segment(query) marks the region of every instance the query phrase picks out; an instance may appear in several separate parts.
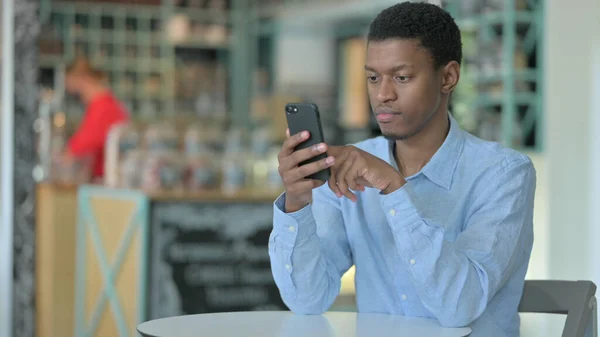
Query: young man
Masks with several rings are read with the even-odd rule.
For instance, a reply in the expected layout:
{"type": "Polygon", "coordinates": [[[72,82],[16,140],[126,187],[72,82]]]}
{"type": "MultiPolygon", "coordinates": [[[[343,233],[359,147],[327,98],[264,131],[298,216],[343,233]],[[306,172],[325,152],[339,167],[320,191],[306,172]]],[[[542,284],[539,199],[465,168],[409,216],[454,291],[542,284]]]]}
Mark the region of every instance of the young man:
{"type": "Polygon", "coordinates": [[[66,68],[66,91],[79,97],[86,107],[85,113],[82,121],[74,135],[69,139],[64,159],[70,160],[87,157],[92,158],[92,176],[96,179],[102,178],[104,174],[104,149],[108,134],[112,126],[127,121],[129,117],[125,108],[112,93],[110,89],[103,84],[103,73],[93,68],[86,58],[77,58],[66,68]]]}
{"type": "Polygon", "coordinates": [[[339,293],[341,276],[353,265],[357,266],[355,279],[358,311],[435,318],[445,327],[472,326],[474,336],[518,336],[520,323],[517,311],[521,296],[533,241],[532,215],[535,186],[535,170],[530,160],[523,155],[494,143],[481,140],[461,130],[448,111],[448,100],[460,78],[461,40],[459,29],[450,15],[435,5],[420,3],[400,3],[381,12],[370,26],[365,69],[370,102],[384,136],[364,141],[354,146],[335,147],[324,145],[296,152],[292,149],[308,137],[302,132],[286,139],[279,156],[280,172],[287,191],[274,204],[274,223],[269,249],[274,277],[284,301],[292,311],[302,314],[319,314],[327,311],[339,293]],[[331,167],[332,176],[328,184],[302,178],[326,167],[331,167]],[[298,166],[300,162],[326,151],[330,157],[319,162],[298,166]]]}

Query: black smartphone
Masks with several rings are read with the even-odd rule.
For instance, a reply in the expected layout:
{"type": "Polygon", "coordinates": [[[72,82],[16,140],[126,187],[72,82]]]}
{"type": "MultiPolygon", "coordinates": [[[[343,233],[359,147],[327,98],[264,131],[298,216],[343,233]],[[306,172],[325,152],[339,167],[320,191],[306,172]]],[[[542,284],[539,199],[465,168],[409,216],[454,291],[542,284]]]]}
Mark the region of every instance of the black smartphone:
{"type": "MultiPolygon", "coordinates": [[[[312,146],[324,142],[324,138],[320,118],[319,110],[316,104],[308,103],[287,103],[285,109],[290,135],[294,135],[303,131],[308,131],[310,135],[309,139],[298,145],[295,149],[295,151],[311,147],[312,146]]],[[[330,178],[330,169],[326,168],[305,178],[326,181],[330,178]]],[[[327,153],[323,153],[301,163],[300,166],[327,158],[327,153]]]]}

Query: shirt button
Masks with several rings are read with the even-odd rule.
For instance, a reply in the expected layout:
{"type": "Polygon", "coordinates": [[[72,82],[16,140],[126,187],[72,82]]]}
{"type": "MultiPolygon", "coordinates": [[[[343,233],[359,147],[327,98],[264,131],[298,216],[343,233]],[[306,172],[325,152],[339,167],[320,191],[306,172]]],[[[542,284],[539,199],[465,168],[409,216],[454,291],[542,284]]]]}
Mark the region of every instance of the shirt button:
{"type": "Polygon", "coordinates": [[[390,215],[395,216],[396,215],[396,211],[394,209],[390,209],[389,212],[390,215]]]}
{"type": "Polygon", "coordinates": [[[407,300],[407,295],[403,294],[401,297],[402,300],[405,301],[407,300]]]}
{"type": "Polygon", "coordinates": [[[287,264],[286,263],[285,268],[289,271],[291,269],[291,265],[287,264]]]}
{"type": "Polygon", "coordinates": [[[415,265],[416,263],[417,262],[413,259],[412,259],[409,261],[411,265],[415,265]]]}
{"type": "Polygon", "coordinates": [[[293,226],[289,226],[288,229],[290,232],[295,232],[296,230],[297,229],[293,226]]]}

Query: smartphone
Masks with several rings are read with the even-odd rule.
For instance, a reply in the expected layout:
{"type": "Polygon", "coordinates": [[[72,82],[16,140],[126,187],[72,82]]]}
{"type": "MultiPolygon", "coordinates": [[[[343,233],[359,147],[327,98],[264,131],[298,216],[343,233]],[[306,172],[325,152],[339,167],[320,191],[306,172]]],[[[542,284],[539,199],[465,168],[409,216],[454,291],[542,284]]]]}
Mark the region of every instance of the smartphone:
{"type": "MultiPolygon", "coordinates": [[[[320,143],[324,143],[324,139],[318,106],[311,103],[287,103],[285,109],[290,135],[294,135],[303,131],[307,131],[310,133],[310,137],[295,148],[295,151],[307,148],[320,143]]],[[[329,167],[318,172],[308,176],[305,178],[326,181],[330,178],[331,173],[329,167]]],[[[301,163],[300,166],[327,158],[327,153],[323,153],[301,163]]]]}

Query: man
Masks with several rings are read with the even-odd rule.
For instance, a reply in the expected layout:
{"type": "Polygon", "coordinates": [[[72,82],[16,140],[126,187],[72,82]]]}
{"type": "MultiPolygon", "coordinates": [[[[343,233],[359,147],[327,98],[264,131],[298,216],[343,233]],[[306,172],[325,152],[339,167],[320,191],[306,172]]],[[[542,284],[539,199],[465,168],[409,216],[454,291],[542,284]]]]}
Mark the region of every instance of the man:
{"type": "Polygon", "coordinates": [[[111,127],[117,124],[128,120],[128,114],[124,107],[112,93],[110,89],[104,85],[103,73],[93,68],[86,58],[78,58],[67,67],[65,85],[67,92],[77,95],[87,107],[82,121],[78,129],[68,142],[66,152],[66,160],[85,158],[92,158],[92,178],[102,178],[104,173],[104,149],[107,137],[111,127]]]}
{"type": "Polygon", "coordinates": [[[420,3],[400,3],[381,12],[370,25],[365,69],[370,102],[384,136],[364,141],[354,146],[335,147],[324,145],[294,152],[293,148],[308,137],[305,133],[294,134],[285,141],[279,156],[280,172],[287,191],[275,201],[274,224],[269,246],[273,275],[284,301],[292,311],[302,314],[320,314],[329,309],[339,293],[341,276],[354,264],[356,268],[355,280],[358,311],[434,318],[447,327],[472,326],[474,336],[518,336],[520,323],[517,311],[521,296],[533,242],[532,214],[535,185],[535,170],[530,160],[523,155],[494,143],[481,140],[461,130],[448,111],[448,100],[460,78],[461,40],[459,29],[450,15],[435,5],[420,3]],[[327,184],[302,178],[327,167],[331,167],[332,177],[327,184]],[[330,156],[316,163],[297,166],[300,162],[326,151],[330,156]]]}

